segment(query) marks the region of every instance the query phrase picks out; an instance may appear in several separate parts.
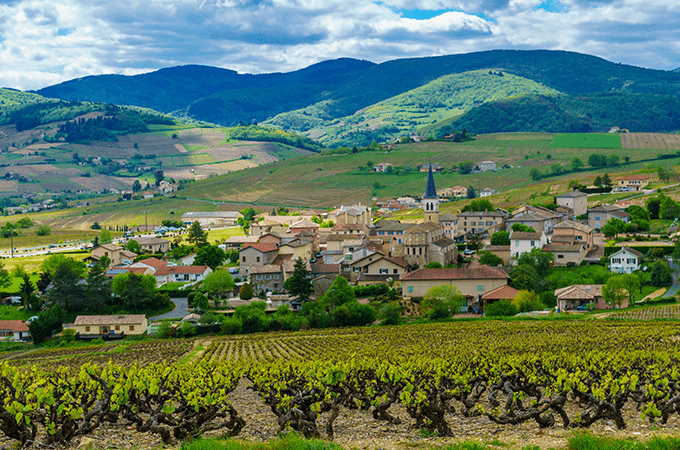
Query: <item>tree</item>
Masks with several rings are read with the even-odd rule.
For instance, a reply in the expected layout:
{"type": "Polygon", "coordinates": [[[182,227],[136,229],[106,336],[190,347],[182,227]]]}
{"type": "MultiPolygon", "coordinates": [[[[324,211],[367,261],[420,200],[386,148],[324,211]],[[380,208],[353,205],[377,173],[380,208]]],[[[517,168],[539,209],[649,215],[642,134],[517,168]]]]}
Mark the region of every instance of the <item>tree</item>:
{"type": "Polygon", "coordinates": [[[633,303],[633,293],[634,293],[641,289],[640,278],[633,274],[621,274],[622,283],[628,294],[628,300],[629,298],[628,304],[630,307],[633,303]]]}
{"type": "Polygon", "coordinates": [[[81,282],[81,275],[73,264],[66,261],[57,267],[53,274],[51,286],[47,294],[48,301],[50,305],[60,305],[66,313],[82,311],[85,301],[85,297],[84,286],[81,282]]]}
{"type": "Polygon", "coordinates": [[[429,263],[423,268],[428,269],[442,269],[443,267],[443,266],[440,262],[436,261],[433,261],[429,263]]]}
{"type": "Polygon", "coordinates": [[[95,266],[91,268],[86,277],[87,283],[85,290],[87,302],[84,306],[85,311],[92,313],[97,313],[111,300],[112,288],[112,284],[111,279],[106,276],[106,271],[108,267],[108,263],[103,261],[104,257],[98,262],[95,266]]]}
{"type": "Polygon", "coordinates": [[[99,236],[99,243],[102,245],[112,243],[113,237],[112,238],[112,234],[109,230],[105,229],[101,229],[99,236]]]}
{"type": "Polygon", "coordinates": [[[142,253],[142,249],[140,244],[134,239],[130,239],[125,246],[125,250],[132,252],[138,255],[142,253]]]}
{"type": "Polygon", "coordinates": [[[251,222],[255,221],[255,216],[257,215],[257,211],[253,208],[252,207],[248,207],[239,211],[243,216],[243,217],[246,221],[251,222]]]}
{"type": "Polygon", "coordinates": [[[659,196],[657,197],[652,197],[648,198],[645,204],[647,210],[649,214],[650,219],[658,219],[659,215],[661,202],[664,196],[659,196]]]}
{"type": "Polygon", "coordinates": [[[672,274],[673,272],[664,261],[658,260],[652,265],[651,272],[651,284],[655,286],[662,286],[670,284],[672,279],[672,274]]]}
{"type": "Polygon", "coordinates": [[[189,242],[197,246],[201,246],[207,244],[208,238],[208,233],[203,229],[198,221],[194,221],[191,225],[188,232],[186,239],[189,242]]]}
{"type": "Polygon", "coordinates": [[[530,290],[535,291],[538,289],[539,279],[538,273],[533,265],[529,264],[519,264],[511,270],[509,274],[510,278],[510,285],[516,289],[521,290],[530,290]]]}
{"type": "Polygon", "coordinates": [[[474,188],[471,186],[469,186],[467,190],[467,197],[468,199],[472,199],[476,198],[476,194],[474,188]]]}
{"type": "Polygon", "coordinates": [[[588,164],[592,167],[602,167],[606,166],[607,161],[605,155],[593,154],[591,154],[588,158],[588,164]]]}
{"type": "Polygon", "coordinates": [[[487,199],[477,199],[479,200],[474,200],[468,205],[463,208],[461,212],[476,211],[493,211],[494,207],[492,203],[487,199]]]}
{"type": "Polygon", "coordinates": [[[99,230],[101,229],[101,225],[96,221],[91,225],[91,229],[95,230],[99,230]]]}
{"type": "Polygon", "coordinates": [[[6,268],[5,269],[4,264],[1,259],[0,262],[0,289],[10,285],[12,282],[10,275],[6,268]]]}
{"type": "Polygon", "coordinates": [[[298,258],[295,262],[293,273],[284,283],[283,288],[292,296],[299,296],[303,302],[309,300],[310,297],[314,290],[310,277],[310,273],[306,266],[305,262],[298,258]]]}
{"type": "Polygon", "coordinates": [[[519,312],[524,312],[535,311],[543,309],[544,305],[540,301],[536,292],[528,290],[519,290],[515,297],[513,298],[512,303],[519,312]]]}
{"type": "Polygon", "coordinates": [[[221,300],[226,294],[226,293],[234,288],[235,284],[232,277],[227,270],[217,270],[205,277],[201,284],[202,288],[214,295],[217,295],[221,300]]]}
{"type": "Polygon", "coordinates": [[[598,174],[594,180],[593,184],[597,187],[602,187],[603,183],[602,179],[598,174]]]}
{"type": "Polygon", "coordinates": [[[337,276],[325,294],[319,299],[318,303],[326,310],[332,311],[345,304],[356,300],[356,296],[353,288],[350,286],[348,281],[345,277],[337,276]]]}
{"type": "Polygon", "coordinates": [[[465,298],[455,286],[449,285],[442,285],[430,288],[425,295],[421,304],[423,311],[427,314],[430,319],[436,319],[447,318],[460,311],[465,299],[465,298]]]}
{"type": "Polygon", "coordinates": [[[616,237],[620,233],[625,232],[626,227],[626,223],[620,219],[616,218],[611,218],[601,229],[605,236],[610,237],[616,237]]]}
{"type": "Polygon", "coordinates": [[[397,301],[393,301],[383,305],[378,314],[377,318],[381,320],[380,325],[397,325],[402,324],[403,320],[402,316],[404,309],[397,301]]]}
{"type": "Polygon", "coordinates": [[[534,181],[538,180],[542,177],[542,173],[541,172],[538,168],[534,167],[530,170],[529,174],[532,180],[534,180],[534,181]]]}
{"type": "Polygon", "coordinates": [[[513,231],[520,232],[535,232],[537,231],[533,228],[528,226],[528,225],[521,223],[514,223],[511,227],[512,232],[513,231]]]}
{"type": "Polygon", "coordinates": [[[252,287],[249,283],[245,282],[240,288],[239,293],[239,298],[242,300],[248,300],[252,299],[254,295],[252,287]]]}
{"type": "Polygon", "coordinates": [[[155,183],[155,185],[157,188],[164,179],[164,174],[162,170],[159,170],[154,173],[155,183]]]}
{"type": "Polygon", "coordinates": [[[498,231],[492,235],[490,240],[490,244],[493,245],[510,245],[510,233],[506,231],[498,231]]]}
{"type": "Polygon", "coordinates": [[[217,246],[211,245],[203,245],[197,249],[196,256],[192,265],[207,265],[214,271],[218,267],[226,260],[226,253],[217,246]]]}
{"type": "Polygon", "coordinates": [[[39,236],[49,236],[51,233],[51,228],[46,224],[42,224],[37,227],[35,234],[39,236]]]}
{"type": "Polygon", "coordinates": [[[250,224],[251,223],[242,217],[238,217],[237,219],[237,223],[241,228],[245,235],[249,235],[250,224]]]}
{"type": "Polygon", "coordinates": [[[576,157],[575,156],[571,162],[571,167],[572,171],[579,171],[583,168],[584,164],[582,160],[580,158],[576,157]]]}
{"type": "Polygon", "coordinates": [[[482,251],[478,253],[478,260],[479,264],[484,265],[496,266],[504,264],[503,259],[496,255],[490,252],[486,251],[482,251]]]}
{"type": "Polygon", "coordinates": [[[518,265],[527,264],[532,266],[537,272],[539,276],[545,276],[552,263],[554,260],[554,255],[550,252],[544,252],[539,248],[535,248],[528,252],[522,253],[516,258],[518,265]]]}
{"type": "Polygon", "coordinates": [[[209,305],[209,299],[201,292],[197,292],[193,299],[192,303],[194,311],[205,311],[208,309],[209,305]]]}
{"type": "Polygon", "coordinates": [[[485,317],[508,317],[515,316],[519,312],[510,300],[504,299],[505,300],[500,300],[487,305],[485,313],[485,317]]]}
{"type": "Polygon", "coordinates": [[[607,280],[606,284],[602,286],[602,295],[605,301],[612,307],[620,308],[626,298],[630,296],[630,292],[627,290],[621,275],[614,275],[607,280]]]}
{"type": "Polygon", "coordinates": [[[45,310],[39,314],[38,318],[30,322],[28,326],[31,335],[33,339],[34,343],[39,343],[63,329],[63,324],[65,317],[65,311],[58,305],[45,310]]]}
{"type": "Polygon", "coordinates": [[[156,279],[151,275],[144,275],[133,273],[124,273],[113,278],[112,286],[112,290],[115,295],[119,297],[122,305],[126,310],[137,312],[142,309],[148,308],[153,302],[153,297],[156,291],[156,279]]]}
{"type": "Polygon", "coordinates": [[[664,197],[660,203],[659,212],[659,218],[670,220],[677,218],[680,214],[680,209],[677,204],[672,198],[668,197],[664,197]]]}
{"type": "Polygon", "coordinates": [[[25,229],[29,228],[33,226],[33,222],[30,218],[26,217],[21,219],[16,222],[16,227],[19,228],[25,229]]]}
{"type": "Polygon", "coordinates": [[[611,179],[608,174],[609,173],[605,173],[602,178],[602,185],[605,187],[611,187],[611,183],[612,183],[611,179]]]}
{"type": "Polygon", "coordinates": [[[142,188],[141,184],[139,180],[135,180],[135,181],[132,186],[133,192],[136,193],[142,190],[142,188]]]}
{"type": "Polygon", "coordinates": [[[79,278],[86,271],[86,263],[82,260],[76,260],[72,257],[68,257],[62,254],[58,253],[49,256],[44,260],[40,266],[40,271],[49,273],[53,276],[57,269],[64,264],[69,265],[79,278]]]}
{"type": "Polygon", "coordinates": [[[474,163],[471,161],[463,161],[465,162],[461,162],[458,166],[459,170],[459,173],[464,175],[466,174],[470,174],[472,170],[474,167],[474,163]]]}
{"type": "Polygon", "coordinates": [[[636,205],[632,205],[625,210],[631,216],[631,220],[635,222],[642,220],[646,221],[650,220],[650,216],[648,211],[644,208],[640,206],[636,205]]]}
{"type": "Polygon", "coordinates": [[[619,165],[620,161],[620,157],[615,154],[611,154],[607,156],[606,161],[607,166],[611,167],[619,165]]]}

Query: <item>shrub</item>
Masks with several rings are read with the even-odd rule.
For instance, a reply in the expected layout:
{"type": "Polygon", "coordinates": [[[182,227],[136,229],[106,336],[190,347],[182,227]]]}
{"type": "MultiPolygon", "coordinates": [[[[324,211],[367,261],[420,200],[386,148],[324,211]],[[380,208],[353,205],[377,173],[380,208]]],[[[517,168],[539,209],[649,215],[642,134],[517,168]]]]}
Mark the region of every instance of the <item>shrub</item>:
{"type": "Polygon", "coordinates": [[[244,283],[241,287],[239,291],[239,298],[242,300],[248,300],[252,299],[254,295],[253,292],[252,286],[248,283],[244,283]]]}
{"type": "Polygon", "coordinates": [[[220,327],[220,333],[228,335],[233,335],[240,334],[242,328],[241,323],[238,319],[230,318],[226,318],[222,323],[220,327]]]}
{"type": "Polygon", "coordinates": [[[502,300],[495,302],[488,305],[487,306],[485,315],[489,317],[506,317],[515,316],[518,312],[517,308],[514,306],[510,300],[502,300]]]}

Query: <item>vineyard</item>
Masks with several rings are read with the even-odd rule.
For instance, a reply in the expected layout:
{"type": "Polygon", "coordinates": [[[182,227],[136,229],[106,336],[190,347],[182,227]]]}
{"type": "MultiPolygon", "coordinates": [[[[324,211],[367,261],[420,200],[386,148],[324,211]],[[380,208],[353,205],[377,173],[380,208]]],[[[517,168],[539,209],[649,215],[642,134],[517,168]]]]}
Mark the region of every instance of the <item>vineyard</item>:
{"type": "Polygon", "coordinates": [[[680,305],[674,304],[634,310],[623,310],[607,316],[608,318],[619,319],[647,320],[666,319],[680,319],[680,305]]]}
{"type": "Polygon", "coordinates": [[[663,427],[676,432],[680,424],[680,325],[668,322],[611,321],[464,322],[393,327],[378,327],[186,340],[150,341],[3,354],[0,363],[0,429],[9,443],[63,445],[105,426],[119,426],[157,435],[167,444],[209,432],[237,436],[251,420],[244,410],[266,410],[273,426],[280,430],[293,429],[308,437],[340,438],[348,429],[347,417],[361,416],[384,428],[402,427],[413,434],[426,433],[443,437],[457,435],[474,424],[529,430],[585,429],[607,425],[622,431],[631,424],[653,430],[663,427]],[[243,392],[251,392],[249,401],[243,401],[243,392]]]}

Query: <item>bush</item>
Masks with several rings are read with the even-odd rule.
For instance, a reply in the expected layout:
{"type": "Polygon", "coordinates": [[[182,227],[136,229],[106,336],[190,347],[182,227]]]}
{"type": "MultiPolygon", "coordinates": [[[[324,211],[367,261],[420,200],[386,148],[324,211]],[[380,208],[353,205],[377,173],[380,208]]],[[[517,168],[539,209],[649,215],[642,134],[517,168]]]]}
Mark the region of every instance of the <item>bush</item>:
{"type": "Polygon", "coordinates": [[[173,335],[173,329],[171,323],[167,321],[163,321],[158,328],[157,335],[158,338],[164,339],[171,338],[173,335]]]}
{"type": "Polygon", "coordinates": [[[401,324],[403,320],[402,316],[404,308],[396,301],[387,304],[383,306],[378,314],[378,318],[381,320],[380,325],[396,325],[401,324]]]}
{"type": "Polygon", "coordinates": [[[238,319],[230,318],[226,318],[222,323],[220,327],[220,333],[227,335],[233,335],[240,334],[242,329],[241,323],[238,319]]]}
{"type": "Polygon", "coordinates": [[[184,322],[180,329],[179,330],[179,337],[186,338],[192,337],[196,335],[196,330],[194,326],[189,322],[184,322]]]}
{"type": "Polygon", "coordinates": [[[510,300],[502,300],[495,302],[488,305],[487,306],[485,315],[489,317],[507,317],[514,316],[519,313],[517,309],[510,300]]]}
{"type": "Polygon", "coordinates": [[[241,287],[239,291],[239,298],[242,300],[248,300],[252,299],[254,295],[252,287],[249,283],[245,282],[241,287]]]}

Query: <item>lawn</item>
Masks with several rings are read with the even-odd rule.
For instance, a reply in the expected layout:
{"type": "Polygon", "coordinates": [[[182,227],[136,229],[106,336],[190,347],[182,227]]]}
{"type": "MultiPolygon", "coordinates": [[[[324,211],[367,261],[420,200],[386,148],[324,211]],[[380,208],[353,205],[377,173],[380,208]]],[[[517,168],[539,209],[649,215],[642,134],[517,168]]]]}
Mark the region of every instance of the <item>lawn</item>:
{"type": "Polygon", "coordinates": [[[576,148],[599,149],[621,149],[621,139],[619,134],[599,133],[575,133],[563,134],[555,134],[551,147],[558,148],[576,148]]]}

